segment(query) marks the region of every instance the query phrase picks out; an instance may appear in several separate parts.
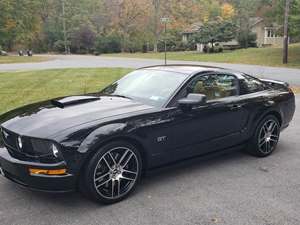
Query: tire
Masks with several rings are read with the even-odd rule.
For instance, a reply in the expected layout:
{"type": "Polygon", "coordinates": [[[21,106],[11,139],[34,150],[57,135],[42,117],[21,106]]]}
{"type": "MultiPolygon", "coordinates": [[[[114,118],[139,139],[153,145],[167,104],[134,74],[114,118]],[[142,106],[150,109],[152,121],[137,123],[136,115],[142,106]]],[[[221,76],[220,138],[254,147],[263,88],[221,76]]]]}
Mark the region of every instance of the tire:
{"type": "Polygon", "coordinates": [[[121,201],[130,195],[135,189],[141,177],[142,165],[141,155],[135,146],[127,142],[121,141],[114,141],[101,147],[93,156],[89,161],[81,175],[80,184],[80,190],[83,194],[91,199],[104,204],[112,204],[121,201]]]}
{"type": "Polygon", "coordinates": [[[280,124],[278,120],[275,116],[271,115],[268,115],[261,121],[257,127],[253,136],[249,142],[247,149],[248,152],[253,155],[259,157],[265,157],[271,154],[276,148],[279,139],[280,133],[280,124]]]}

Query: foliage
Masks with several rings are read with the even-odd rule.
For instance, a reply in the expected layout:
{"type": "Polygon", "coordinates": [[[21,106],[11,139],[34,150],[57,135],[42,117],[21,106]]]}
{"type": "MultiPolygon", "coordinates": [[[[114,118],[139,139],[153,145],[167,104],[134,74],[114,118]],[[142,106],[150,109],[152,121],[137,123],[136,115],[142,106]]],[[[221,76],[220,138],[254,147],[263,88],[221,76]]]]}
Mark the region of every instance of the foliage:
{"type": "Polygon", "coordinates": [[[237,39],[239,43],[239,44],[242,48],[253,47],[257,47],[256,45],[256,41],[257,37],[255,33],[251,32],[247,33],[243,32],[240,32],[238,35],[237,39]]]}
{"type": "Polygon", "coordinates": [[[121,38],[115,34],[111,34],[106,36],[101,36],[97,37],[96,44],[96,54],[107,53],[116,53],[121,52],[121,38]]]}
{"type": "Polygon", "coordinates": [[[235,10],[233,6],[234,5],[232,5],[228,3],[224,3],[221,8],[221,17],[225,19],[231,19],[235,14],[235,10]]]}
{"type": "Polygon", "coordinates": [[[71,51],[75,53],[91,53],[94,51],[93,47],[94,49],[96,38],[96,34],[92,28],[91,26],[83,26],[82,24],[82,26],[72,32],[71,36],[70,40],[71,38],[70,46],[71,44],[71,51]]]}
{"type": "MultiPolygon", "coordinates": [[[[186,29],[192,24],[197,22],[208,23],[218,23],[222,21],[230,21],[235,24],[245,40],[251,39],[251,25],[249,21],[251,17],[259,16],[274,22],[274,18],[280,26],[283,22],[283,14],[284,0],[165,0],[39,0],[0,0],[0,44],[4,50],[32,49],[39,52],[55,51],[64,52],[65,44],[73,53],[92,53],[97,48],[105,52],[109,50],[99,48],[99,37],[107,42],[104,37],[118,36],[118,40],[114,39],[114,44],[118,42],[122,51],[132,52],[156,49],[158,43],[160,51],[165,34],[161,18],[166,17],[170,19],[167,24],[168,36],[168,50],[179,50],[196,46],[193,42],[186,46],[180,41],[182,31],[186,29]],[[64,22],[66,28],[64,33],[64,22]],[[63,37],[66,37],[66,44],[63,37]]],[[[300,36],[300,0],[292,0],[290,20],[290,36],[295,39],[300,36]]]]}
{"type": "MultiPolygon", "coordinates": [[[[290,6],[289,23],[289,36],[293,38],[299,38],[300,34],[300,0],[291,0],[290,6]]],[[[284,18],[284,14],[285,0],[272,0],[270,4],[271,9],[270,10],[266,12],[266,18],[270,21],[274,21],[274,17],[277,24],[283,24],[284,18]]],[[[279,30],[280,35],[281,34],[283,33],[283,29],[279,30]]]]}
{"type": "Polygon", "coordinates": [[[203,25],[193,37],[193,40],[197,43],[201,43],[206,44],[210,43],[212,48],[211,52],[215,51],[214,50],[214,43],[217,42],[226,42],[231,40],[235,38],[236,31],[236,27],[234,23],[230,20],[226,20],[218,19],[218,20],[206,22],[203,25]]]}

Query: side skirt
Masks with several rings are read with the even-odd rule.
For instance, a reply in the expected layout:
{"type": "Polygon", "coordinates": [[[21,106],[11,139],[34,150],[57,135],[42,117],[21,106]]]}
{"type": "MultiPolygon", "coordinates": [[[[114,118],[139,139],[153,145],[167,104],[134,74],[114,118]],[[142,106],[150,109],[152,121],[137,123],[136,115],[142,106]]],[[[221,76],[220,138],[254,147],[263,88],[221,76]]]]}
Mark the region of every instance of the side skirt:
{"type": "Polygon", "coordinates": [[[143,175],[147,177],[147,176],[151,176],[161,172],[166,171],[170,169],[173,169],[187,166],[193,164],[198,163],[202,161],[214,158],[218,156],[224,155],[232,152],[239,151],[247,147],[247,143],[245,143],[240,145],[235,146],[225,149],[212,152],[201,155],[188,158],[180,160],[170,163],[157,167],[151,168],[147,170],[143,171],[143,175]]]}

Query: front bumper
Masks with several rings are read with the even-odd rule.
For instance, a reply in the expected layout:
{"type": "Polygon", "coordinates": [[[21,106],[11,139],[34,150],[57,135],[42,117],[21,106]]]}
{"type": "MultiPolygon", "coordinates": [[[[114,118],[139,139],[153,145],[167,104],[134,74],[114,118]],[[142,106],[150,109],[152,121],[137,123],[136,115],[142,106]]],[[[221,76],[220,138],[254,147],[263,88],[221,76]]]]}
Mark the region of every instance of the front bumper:
{"type": "Polygon", "coordinates": [[[64,162],[52,164],[39,163],[33,162],[23,161],[13,158],[9,153],[6,148],[0,148],[0,168],[2,175],[12,181],[18,184],[26,187],[30,189],[49,192],[65,192],[75,190],[76,186],[76,180],[73,174],[59,175],[44,175],[40,174],[30,175],[29,168],[48,169],[58,169],[67,168],[64,162]]]}

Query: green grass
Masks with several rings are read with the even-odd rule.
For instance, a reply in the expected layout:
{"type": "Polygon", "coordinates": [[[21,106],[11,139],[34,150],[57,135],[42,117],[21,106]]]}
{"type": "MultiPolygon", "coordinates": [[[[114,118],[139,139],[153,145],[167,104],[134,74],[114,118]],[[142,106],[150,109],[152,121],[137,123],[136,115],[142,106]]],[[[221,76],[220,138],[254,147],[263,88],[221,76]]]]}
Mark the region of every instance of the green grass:
{"type": "MultiPolygon", "coordinates": [[[[226,51],[223,53],[208,54],[193,52],[168,52],[168,59],[173,60],[182,60],[193,61],[212,62],[234,63],[243,64],[250,64],[270,66],[283,67],[289,67],[300,68],[300,43],[296,44],[291,44],[289,47],[289,63],[286,65],[282,64],[282,48],[255,48],[241,49],[233,51],[226,51]]],[[[117,54],[107,54],[107,56],[122,57],[147,58],[158,59],[164,59],[164,53],[121,53],[117,54]]]]}
{"type": "Polygon", "coordinates": [[[37,62],[41,62],[50,60],[50,57],[44,56],[34,56],[30,57],[26,56],[0,56],[0,64],[15,63],[24,63],[37,62]]]}
{"type": "Polygon", "coordinates": [[[33,71],[11,72],[0,72],[0,114],[12,109],[26,104],[62,96],[77,94],[81,94],[98,91],[110,83],[121,77],[130,71],[130,69],[114,68],[103,68],[99,69],[63,69],[51,70],[33,71]]]}

